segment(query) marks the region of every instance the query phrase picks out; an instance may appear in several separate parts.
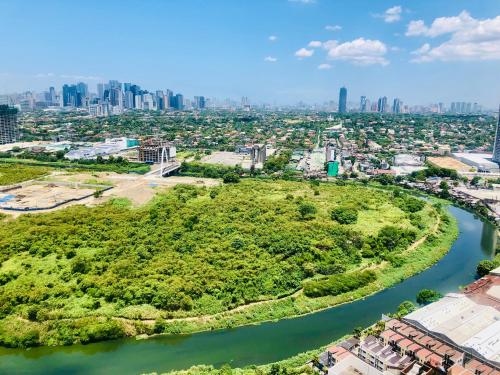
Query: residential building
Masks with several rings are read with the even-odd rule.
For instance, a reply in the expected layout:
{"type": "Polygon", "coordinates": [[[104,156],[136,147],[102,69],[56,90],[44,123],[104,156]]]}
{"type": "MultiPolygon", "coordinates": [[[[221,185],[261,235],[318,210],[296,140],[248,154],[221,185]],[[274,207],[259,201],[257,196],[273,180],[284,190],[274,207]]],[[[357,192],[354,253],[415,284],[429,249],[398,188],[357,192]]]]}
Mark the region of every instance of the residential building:
{"type": "Polygon", "coordinates": [[[18,139],[17,109],[10,107],[6,105],[0,105],[0,144],[15,143],[18,139]]]}

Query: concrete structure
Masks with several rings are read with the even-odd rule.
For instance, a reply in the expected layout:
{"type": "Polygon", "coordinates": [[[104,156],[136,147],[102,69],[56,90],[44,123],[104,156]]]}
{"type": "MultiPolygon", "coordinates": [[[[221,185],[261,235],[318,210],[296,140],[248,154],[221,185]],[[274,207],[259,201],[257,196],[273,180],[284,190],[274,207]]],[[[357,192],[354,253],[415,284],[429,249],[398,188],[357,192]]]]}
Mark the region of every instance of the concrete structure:
{"type": "Polygon", "coordinates": [[[176,154],[176,147],[169,143],[169,142],[154,138],[142,140],[139,147],[139,161],[141,162],[153,164],[159,164],[165,161],[174,161],[176,154]]]}
{"type": "Polygon", "coordinates": [[[252,164],[254,165],[258,163],[262,163],[263,164],[266,160],[266,145],[260,144],[256,144],[252,146],[251,150],[251,154],[252,164]]]}
{"type": "Polygon", "coordinates": [[[464,288],[463,293],[450,293],[438,301],[424,307],[406,316],[404,320],[430,332],[434,335],[449,343],[458,347],[470,356],[494,366],[500,367],[500,276],[496,276],[500,272],[498,268],[491,274],[480,279],[464,288]]]}
{"type": "Polygon", "coordinates": [[[471,153],[453,153],[453,157],[454,157],[464,163],[475,168],[480,172],[494,173],[498,173],[500,170],[499,164],[498,164],[492,160],[493,156],[491,154],[471,153]]]}
{"type": "Polygon", "coordinates": [[[15,143],[18,138],[17,110],[18,109],[10,107],[6,105],[0,105],[0,145],[3,144],[15,143]]]}

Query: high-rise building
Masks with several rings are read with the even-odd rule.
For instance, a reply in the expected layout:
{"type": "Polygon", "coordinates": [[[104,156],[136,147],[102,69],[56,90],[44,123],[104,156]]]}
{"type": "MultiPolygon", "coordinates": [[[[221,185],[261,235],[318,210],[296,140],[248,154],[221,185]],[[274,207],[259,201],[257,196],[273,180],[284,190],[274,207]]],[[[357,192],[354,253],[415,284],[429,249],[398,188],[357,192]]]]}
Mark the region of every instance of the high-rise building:
{"type": "Polygon", "coordinates": [[[499,107],[498,120],[496,130],[494,145],[493,156],[492,160],[495,162],[500,164],[500,105],[499,107]]]}
{"type": "Polygon", "coordinates": [[[54,86],[49,88],[49,93],[50,103],[51,105],[55,105],[57,102],[57,97],[54,86]]]}
{"type": "Polygon", "coordinates": [[[177,94],[175,97],[175,102],[176,106],[175,108],[179,110],[185,109],[184,108],[184,99],[182,94],[177,94]]]}
{"type": "Polygon", "coordinates": [[[104,100],[104,98],[105,84],[101,83],[98,83],[97,86],[97,94],[100,100],[104,100]]]}
{"type": "Polygon", "coordinates": [[[130,109],[134,108],[134,95],[132,91],[125,91],[124,98],[124,107],[128,109],[130,109]]]}
{"type": "Polygon", "coordinates": [[[0,144],[15,143],[18,139],[17,113],[17,109],[10,107],[6,105],[0,105],[0,144]]]}
{"type": "Polygon", "coordinates": [[[338,112],[341,113],[346,113],[347,111],[347,89],[344,87],[342,87],[339,92],[339,101],[338,112]]]}
{"type": "Polygon", "coordinates": [[[378,112],[381,113],[386,113],[387,111],[387,97],[384,96],[384,97],[379,98],[378,103],[378,112]]]}
{"type": "Polygon", "coordinates": [[[392,112],[396,114],[402,113],[401,112],[401,105],[402,103],[400,99],[399,98],[395,98],[393,102],[392,112]]]}
{"type": "Polygon", "coordinates": [[[62,93],[63,99],[63,106],[66,107],[76,107],[77,105],[77,89],[76,85],[70,85],[64,84],[66,85],[63,85],[62,93]]]}
{"type": "Polygon", "coordinates": [[[195,96],[194,99],[194,104],[195,108],[200,109],[204,109],[205,107],[205,97],[203,96],[195,96]]]}
{"type": "Polygon", "coordinates": [[[112,106],[116,106],[120,107],[123,106],[123,95],[121,89],[115,87],[110,90],[110,96],[109,94],[110,99],[110,103],[112,106]]]}
{"type": "Polygon", "coordinates": [[[122,85],[119,81],[115,80],[110,80],[108,84],[109,85],[109,89],[122,89],[122,85]]]}
{"type": "Polygon", "coordinates": [[[361,96],[360,103],[360,112],[367,112],[367,100],[366,96],[361,96]]]}

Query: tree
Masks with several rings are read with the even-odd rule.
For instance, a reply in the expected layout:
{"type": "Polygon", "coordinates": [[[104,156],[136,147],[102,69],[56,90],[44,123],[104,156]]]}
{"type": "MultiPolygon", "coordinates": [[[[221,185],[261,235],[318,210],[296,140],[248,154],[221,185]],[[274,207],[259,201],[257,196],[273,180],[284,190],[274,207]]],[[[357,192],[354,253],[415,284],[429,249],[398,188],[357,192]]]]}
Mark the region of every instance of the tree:
{"type": "Polygon", "coordinates": [[[398,307],[398,309],[396,315],[399,317],[401,317],[406,315],[416,310],[416,307],[413,302],[409,301],[403,301],[398,307]]]}
{"type": "Polygon", "coordinates": [[[332,210],[331,215],[332,220],[334,220],[341,224],[352,224],[356,223],[358,216],[358,212],[356,209],[347,207],[339,207],[332,210]]]}
{"type": "Polygon", "coordinates": [[[303,202],[299,205],[298,210],[300,215],[303,220],[308,218],[312,218],[317,211],[317,209],[313,204],[305,202],[303,202]]]}
{"type": "Polygon", "coordinates": [[[240,177],[238,174],[231,172],[230,173],[226,173],[223,177],[223,182],[226,183],[237,183],[240,181],[240,177]]]}
{"type": "Polygon", "coordinates": [[[474,176],[471,181],[470,184],[473,186],[478,186],[481,179],[479,176],[474,176]]]}
{"type": "Polygon", "coordinates": [[[482,277],[488,274],[494,269],[497,267],[496,263],[490,260],[483,260],[478,263],[476,270],[478,276],[482,277]]]}
{"type": "Polygon", "coordinates": [[[442,297],[442,294],[436,291],[428,289],[421,289],[423,290],[419,291],[416,297],[417,303],[424,305],[434,302],[438,300],[442,297]]]}

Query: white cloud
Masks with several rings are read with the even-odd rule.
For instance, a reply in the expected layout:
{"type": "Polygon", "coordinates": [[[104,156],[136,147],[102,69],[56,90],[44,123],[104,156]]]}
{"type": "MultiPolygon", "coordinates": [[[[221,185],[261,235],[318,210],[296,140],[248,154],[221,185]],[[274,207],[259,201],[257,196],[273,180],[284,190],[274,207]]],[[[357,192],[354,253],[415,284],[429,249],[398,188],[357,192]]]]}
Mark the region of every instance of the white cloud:
{"type": "Polygon", "coordinates": [[[73,75],[63,74],[58,76],[61,78],[70,79],[76,80],[89,81],[98,81],[103,80],[103,78],[98,76],[93,76],[77,75],[73,75]]]}
{"type": "Polygon", "coordinates": [[[287,0],[290,2],[306,4],[312,4],[316,2],[316,0],[287,0]]]}
{"type": "Polygon", "coordinates": [[[265,63],[266,62],[270,62],[273,63],[278,61],[278,59],[274,57],[270,56],[268,56],[264,58],[265,63]]]}
{"type": "Polygon", "coordinates": [[[277,41],[278,37],[274,35],[272,35],[268,37],[268,40],[272,42],[273,42],[277,41]]]}
{"type": "Polygon", "coordinates": [[[308,45],[308,47],[314,48],[318,48],[322,46],[322,42],[318,41],[311,41],[308,45]]]}
{"type": "Polygon", "coordinates": [[[295,56],[299,58],[303,58],[310,57],[314,54],[314,50],[310,49],[302,48],[295,52],[295,56]]]}
{"type": "Polygon", "coordinates": [[[418,56],[411,61],[416,62],[445,61],[454,61],[458,60],[471,61],[500,60],[500,16],[493,18],[481,20],[473,18],[467,11],[463,11],[457,16],[436,18],[430,26],[426,26],[424,21],[420,20],[409,22],[406,33],[407,36],[421,36],[433,38],[445,35],[450,35],[448,40],[434,47],[427,43],[419,49],[413,52],[418,56]]]}
{"type": "Polygon", "coordinates": [[[318,67],[318,69],[323,70],[327,70],[332,68],[333,67],[329,64],[325,63],[321,64],[318,67]]]}
{"type": "Polygon", "coordinates": [[[35,78],[46,78],[53,77],[56,75],[53,73],[37,73],[35,76],[35,78]]]}
{"type": "Polygon", "coordinates": [[[395,6],[386,10],[382,16],[382,17],[386,23],[392,23],[401,20],[401,14],[403,10],[401,6],[395,6]]]}
{"type": "Polygon", "coordinates": [[[326,27],[325,25],[325,30],[330,31],[338,31],[342,29],[343,28],[339,25],[327,25],[326,27]]]}
{"type": "Polygon", "coordinates": [[[328,58],[332,60],[340,60],[350,62],[357,65],[372,65],[377,64],[385,66],[389,64],[389,61],[385,58],[388,48],[384,43],[378,40],[374,40],[359,38],[349,42],[340,43],[335,40],[331,40],[323,43],[323,47],[327,52],[328,58]]]}

